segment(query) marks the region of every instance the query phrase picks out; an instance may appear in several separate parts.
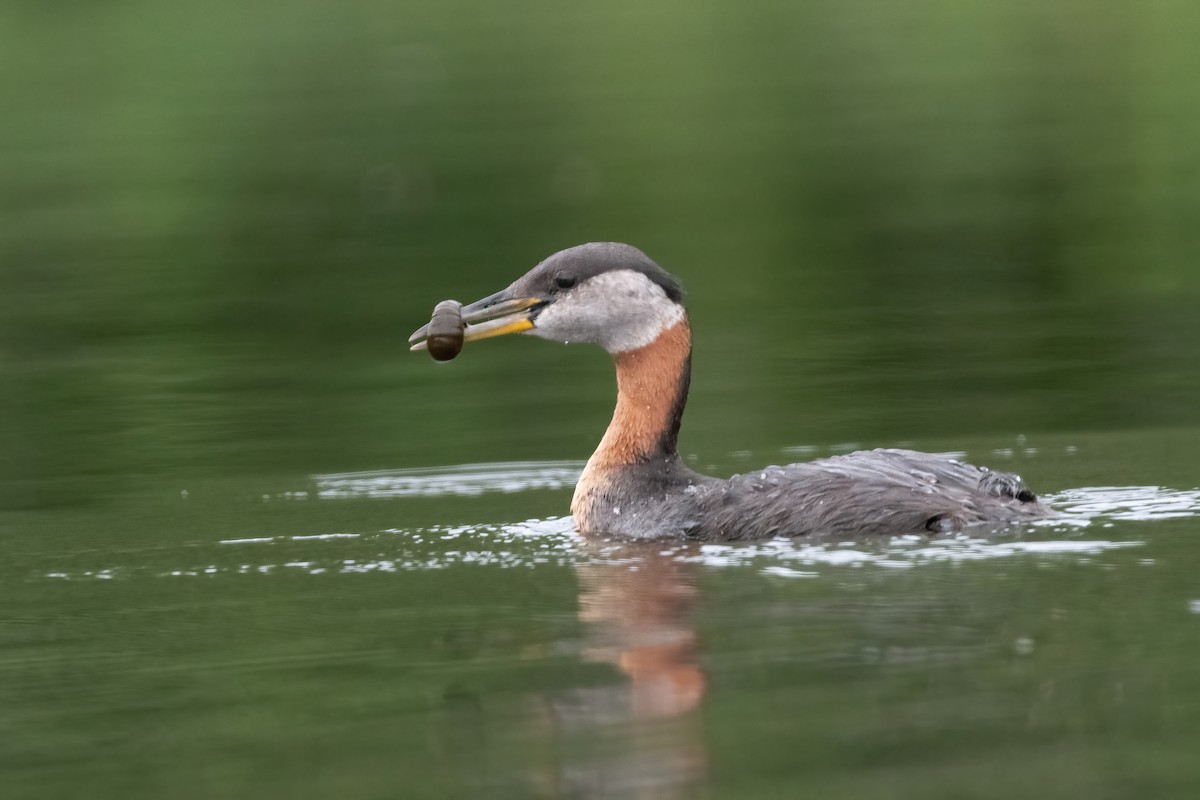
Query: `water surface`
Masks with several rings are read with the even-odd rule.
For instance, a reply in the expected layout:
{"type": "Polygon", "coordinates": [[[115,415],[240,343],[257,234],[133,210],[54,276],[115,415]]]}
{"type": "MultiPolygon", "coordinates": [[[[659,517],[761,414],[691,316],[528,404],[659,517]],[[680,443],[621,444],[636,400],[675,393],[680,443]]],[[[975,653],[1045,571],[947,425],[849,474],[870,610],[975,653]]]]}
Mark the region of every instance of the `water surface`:
{"type": "Polygon", "coordinates": [[[761,3],[478,5],[305,0],[277,9],[216,0],[202,5],[5,3],[0,17],[0,535],[0,784],[4,798],[903,797],[1195,797],[1200,790],[1200,503],[1199,114],[1195,28],[1181,3],[761,3]],[[500,289],[554,250],[589,240],[632,241],[683,279],[695,333],[692,396],[679,443],[690,465],[719,475],[876,446],[916,447],[1018,472],[1062,513],[1045,524],[945,538],[628,546],[578,537],[567,514],[572,484],[612,411],[612,366],[601,351],[513,337],[479,344],[446,366],[406,352],[405,337],[447,296],[469,301],[500,289]]]}
{"type": "MultiPolygon", "coordinates": [[[[3,581],[8,596],[3,660],[9,785],[27,797],[69,794],[81,784],[112,795],[201,797],[283,792],[295,796],[768,796],[793,785],[851,796],[1036,792],[1041,796],[1121,796],[1135,787],[1166,797],[1197,785],[1191,744],[1198,731],[1200,587],[1195,578],[1200,491],[1148,486],[1074,488],[1050,495],[1060,518],[994,534],[831,541],[779,539],[743,545],[660,543],[634,546],[580,537],[562,513],[577,462],[533,462],[315,476],[259,494],[239,482],[182,487],[94,508],[10,515],[3,581]]],[[[1025,466],[1048,465],[1065,480],[1091,472],[1107,442],[1098,436],[1026,445],[1025,466]]]]}

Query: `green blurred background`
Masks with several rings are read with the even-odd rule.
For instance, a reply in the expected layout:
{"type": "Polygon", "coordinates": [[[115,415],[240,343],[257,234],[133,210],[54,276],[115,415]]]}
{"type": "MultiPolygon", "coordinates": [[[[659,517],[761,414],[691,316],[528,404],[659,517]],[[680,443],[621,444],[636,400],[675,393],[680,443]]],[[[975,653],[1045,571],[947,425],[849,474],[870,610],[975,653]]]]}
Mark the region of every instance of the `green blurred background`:
{"type": "Polygon", "coordinates": [[[552,251],[588,240],[634,242],[685,280],[697,334],[694,393],[681,447],[706,459],[783,444],[880,443],[937,437],[1193,425],[1197,420],[1200,275],[1200,31],[1190,2],[706,2],[632,3],[293,2],[284,4],[41,3],[13,1],[0,7],[0,206],[0,504],[33,507],[95,500],[165,475],[175,484],[204,475],[328,472],[518,458],[585,458],[602,430],[613,396],[604,354],[526,341],[489,342],[444,369],[406,351],[405,338],[444,297],[467,301],[502,287],[552,251]]]}
{"type": "Polygon", "coordinates": [[[1196,796],[1200,705],[1196,491],[1200,452],[1200,15],[1188,0],[1111,0],[495,3],[296,0],[288,3],[5,0],[0,11],[0,796],[8,797],[578,797],[642,778],[653,796],[888,798],[1196,796]],[[697,467],[721,474],[867,446],[908,444],[1022,472],[1032,487],[1091,508],[1085,525],[1006,532],[991,542],[856,542],[865,565],[835,546],[774,544],[740,568],[731,554],[591,552],[569,529],[570,486],[470,495],[467,469],[440,473],[464,485],[426,497],[322,499],[313,474],[587,457],[612,412],[613,372],[603,351],[512,337],[477,345],[446,366],[407,351],[406,338],[444,297],[468,301],[500,289],[555,250],[594,239],[635,243],[684,280],[695,330],[694,387],[679,446],[697,467]],[[634,657],[666,640],[679,648],[653,668],[634,657]],[[672,678],[693,693],[669,720],[672,678]]]}

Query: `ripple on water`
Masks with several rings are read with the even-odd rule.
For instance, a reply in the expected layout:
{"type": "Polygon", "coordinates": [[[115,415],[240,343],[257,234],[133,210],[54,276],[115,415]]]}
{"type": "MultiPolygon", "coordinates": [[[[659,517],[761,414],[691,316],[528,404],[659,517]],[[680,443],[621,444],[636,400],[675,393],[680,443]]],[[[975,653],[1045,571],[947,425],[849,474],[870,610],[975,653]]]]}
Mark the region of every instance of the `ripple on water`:
{"type": "Polygon", "coordinates": [[[452,496],[476,496],[490,492],[514,493],[537,490],[555,490],[573,487],[583,469],[583,462],[569,461],[545,461],[541,462],[508,462],[461,465],[443,468],[398,470],[320,475],[313,477],[319,499],[394,498],[452,496]]]}
{"type": "Polygon", "coordinates": [[[1123,487],[1092,487],[1062,491],[1046,498],[1062,515],[1061,521],[1071,524],[1089,524],[1093,518],[1101,517],[1113,520],[1148,521],[1190,517],[1200,514],[1200,490],[1176,490],[1153,486],[1127,486],[1123,487]]]}
{"type": "Polygon", "coordinates": [[[762,574],[793,578],[812,578],[821,576],[821,571],[798,570],[789,565],[799,565],[804,567],[910,569],[926,564],[988,560],[1025,555],[1071,557],[1089,557],[1113,550],[1141,546],[1141,541],[1068,540],[1058,541],[999,541],[962,535],[950,538],[931,540],[922,536],[903,536],[867,543],[804,544],[792,539],[774,539],[766,542],[741,545],[708,544],[701,547],[699,553],[687,558],[712,567],[734,567],[759,566],[762,574]]]}
{"type": "MultiPolygon", "coordinates": [[[[754,568],[763,574],[783,578],[814,578],[848,568],[912,569],[926,564],[1020,557],[1089,559],[1105,552],[1144,545],[1144,541],[1082,538],[1080,530],[1097,522],[1111,528],[1111,521],[1151,521],[1200,515],[1200,490],[1181,491],[1152,486],[1082,488],[1061,492],[1046,499],[1062,513],[1054,518],[988,535],[970,533],[938,538],[916,535],[854,541],[777,540],[726,544],[659,543],[650,547],[660,556],[700,563],[711,568],[754,568]]],[[[152,574],[163,577],[208,577],[225,574],[254,576],[284,573],[356,574],[438,570],[467,565],[528,569],[543,565],[567,566],[591,560],[624,561],[636,568],[637,556],[630,557],[626,542],[598,543],[579,537],[569,516],[494,524],[272,536],[250,535],[214,540],[209,559],[152,574]],[[288,558],[271,557],[274,546],[287,543],[288,558]],[[228,559],[229,551],[238,551],[240,557],[228,559]]],[[[320,498],[399,497],[478,494],[564,488],[575,482],[580,466],[577,462],[522,462],[505,464],[483,464],[433,470],[411,470],[318,476],[314,480],[320,498]]],[[[72,573],[59,570],[45,574],[46,578],[105,580],[148,573],[144,568],[107,564],[72,573]]]]}

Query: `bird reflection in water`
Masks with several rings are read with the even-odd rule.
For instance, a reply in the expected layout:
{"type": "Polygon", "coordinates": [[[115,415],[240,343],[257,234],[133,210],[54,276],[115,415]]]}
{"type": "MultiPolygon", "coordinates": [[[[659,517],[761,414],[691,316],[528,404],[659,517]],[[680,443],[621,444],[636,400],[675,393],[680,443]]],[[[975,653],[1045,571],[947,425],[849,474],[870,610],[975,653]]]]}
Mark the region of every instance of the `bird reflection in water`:
{"type": "Polygon", "coordinates": [[[556,693],[547,699],[551,720],[560,743],[560,760],[552,794],[569,797],[694,798],[708,771],[700,708],[708,683],[698,663],[698,641],[692,618],[698,594],[694,564],[683,560],[684,551],[660,552],[663,547],[644,544],[614,548],[592,545],[594,557],[578,565],[580,620],[586,624],[579,654],[587,662],[611,664],[622,674],[620,682],[556,693]]]}

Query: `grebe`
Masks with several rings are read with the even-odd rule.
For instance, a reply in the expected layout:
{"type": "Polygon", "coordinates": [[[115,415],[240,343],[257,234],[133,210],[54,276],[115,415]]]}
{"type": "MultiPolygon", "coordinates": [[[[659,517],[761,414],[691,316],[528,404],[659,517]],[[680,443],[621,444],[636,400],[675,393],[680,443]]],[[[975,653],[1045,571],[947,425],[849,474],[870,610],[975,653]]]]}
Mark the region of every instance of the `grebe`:
{"type": "MultiPolygon", "coordinates": [[[[730,540],[821,534],[833,536],[954,532],[973,525],[1005,523],[1046,516],[1051,513],[1017,477],[930,454],[898,449],[879,449],[784,466],[772,466],[727,479],[705,476],[682,464],[675,446],[690,382],[691,334],[680,282],[636,247],[617,243],[589,243],[555,253],[502,291],[461,308],[464,342],[513,333],[526,333],[564,343],[590,342],[606,348],[615,362],[618,392],[615,411],[603,438],[581,474],[570,507],[579,531],[636,539],[675,538],[730,540]]],[[[410,336],[414,351],[427,348],[428,324],[410,336]]]]}

